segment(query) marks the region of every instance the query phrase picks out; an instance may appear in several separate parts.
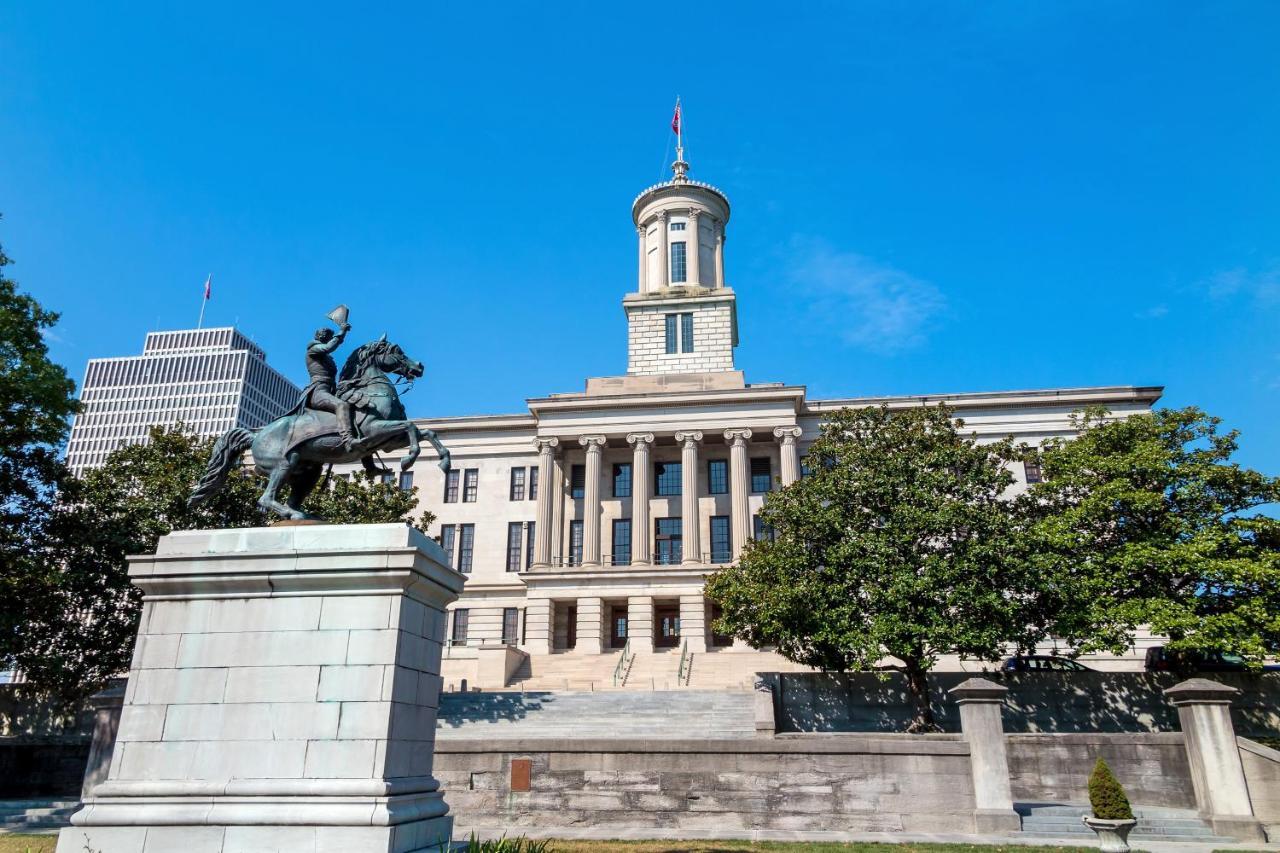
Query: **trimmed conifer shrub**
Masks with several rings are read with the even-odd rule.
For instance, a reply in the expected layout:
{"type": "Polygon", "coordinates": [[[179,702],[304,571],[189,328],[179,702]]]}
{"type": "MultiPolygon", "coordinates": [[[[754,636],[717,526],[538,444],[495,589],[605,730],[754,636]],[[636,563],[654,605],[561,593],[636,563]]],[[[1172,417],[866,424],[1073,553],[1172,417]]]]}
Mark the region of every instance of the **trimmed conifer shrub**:
{"type": "Polygon", "coordinates": [[[1088,781],[1088,794],[1094,818],[1105,820],[1133,820],[1134,816],[1131,806],[1122,787],[1102,757],[1098,759],[1088,781]]]}

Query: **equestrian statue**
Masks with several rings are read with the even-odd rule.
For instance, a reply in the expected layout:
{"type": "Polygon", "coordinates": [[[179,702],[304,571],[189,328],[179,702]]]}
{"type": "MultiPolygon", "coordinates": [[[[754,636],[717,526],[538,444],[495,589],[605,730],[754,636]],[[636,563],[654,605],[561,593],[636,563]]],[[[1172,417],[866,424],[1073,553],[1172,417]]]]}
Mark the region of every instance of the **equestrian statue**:
{"type": "Polygon", "coordinates": [[[336,334],[328,328],[319,329],[306,349],[306,365],[311,381],[292,410],[255,432],[237,426],[216,441],[205,473],[187,502],[195,507],[220,491],[245,450],[250,448],[256,471],[267,476],[267,485],[257,504],[265,510],[291,520],[314,519],[301,506],[320,480],[326,465],[359,461],[372,474],[392,473],[375,462],[375,452],[410,448],[400,462],[401,472],[410,469],[420,454],[420,440],[424,438],[438,451],[440,468],[447,473],[451,468],[450,454],[432,430],[421,428],[408,419],[391,375],[411,382],[424,374],[424,365],[407,357],[399,345],[386,341],[386,335],[351,352],[339,375],[332,354],[341,345],[350,329],[348,308],[342,304],[327,316],[340,328],[336,334]],[[289,497],[282,503],[277,496],[281,486],[289,485],[289,497]]]}

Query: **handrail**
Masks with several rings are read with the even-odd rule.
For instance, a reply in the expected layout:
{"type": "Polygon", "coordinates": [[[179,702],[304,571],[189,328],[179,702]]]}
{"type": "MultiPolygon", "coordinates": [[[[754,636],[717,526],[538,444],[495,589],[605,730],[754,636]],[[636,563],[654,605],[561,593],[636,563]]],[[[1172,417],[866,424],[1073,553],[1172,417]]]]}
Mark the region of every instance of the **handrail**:
{"type": "Polygon", "coordinates": [[[612,682],[614,687],[618,686],[619,679],[627,661],[630,644],[629,637],[623,647],[622,653],[613,673],[612,682]]]}
{"type": "Polygon", "coordinates": [[[691,673],[692,656],[688,649],[688,641],[686,639],[682,641],[681,650],[681,657],[678,671],[677,684],[687,686],[688,682],[688,677],[691,673]]]}

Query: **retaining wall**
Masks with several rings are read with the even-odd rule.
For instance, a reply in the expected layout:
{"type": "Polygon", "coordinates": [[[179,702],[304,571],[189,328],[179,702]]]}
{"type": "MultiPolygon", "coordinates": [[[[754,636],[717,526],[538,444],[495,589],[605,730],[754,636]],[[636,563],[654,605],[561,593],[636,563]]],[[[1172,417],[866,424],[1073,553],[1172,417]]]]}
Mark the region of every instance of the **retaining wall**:
{"type": "Polygon", "coordinates": [[[1239,738],[1240,753],[1255,815],[1263,825],[1270,841],[1280,840],[1280,750],[1273,749],[1243,738],[1239,738]]]}

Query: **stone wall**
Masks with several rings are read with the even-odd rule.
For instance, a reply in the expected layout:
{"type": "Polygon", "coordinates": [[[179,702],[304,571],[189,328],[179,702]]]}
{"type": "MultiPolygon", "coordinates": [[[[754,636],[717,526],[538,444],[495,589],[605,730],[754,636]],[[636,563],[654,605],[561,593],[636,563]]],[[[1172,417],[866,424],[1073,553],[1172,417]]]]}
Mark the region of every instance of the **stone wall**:
{"type": "Polygon", "coordinates": [[[1240,738],[1240,753],[1247,781],[1254,813],[1265,829],[1269,840],[1274,842],[1280,840],[1280,751],[1240,738]]]}
{"type": "MultiPolygon", "coordinates": [[[[984,676],[1010,688],[1003,714],[1005,732],[1087,733],[1092,732],[1169,732],[1178,730],[1178,714],[1161,693],[1184,678],[1173,673],[1118,672],[1090,672],[1086,673],[991,673],[984,676]]],[[[904,679],[896,673],[768,673],[763,676],[775,692],[775,714],[780,732],[894,732],[904,730],[913,713],[904,679]]],[[[1233,722],[1239,734],[1280,734],[1280,674],[1211,673],[1213,680],[1242,690],[1232,707],[1233,722]]],[[[933,711],[946,732],[959,732],[958,708],[944,694],[970,675],[963,673],[935,673],[930,676],[933,711]]]]}
{"type": "Polygon", "coordinates": [[[1014,800],[1020,802],[1087,802],[1087,780],[1097,758],[1101,757],[1108,763],[1133,803],[1172,808],[1197,808],[1183,737],[1178,733],[1150,734],[1013,734],[1006,737],[1010,768],[1010,778],[1014,800]]]}
{"type": "Polygon", "coordinates": [[[697,830],[826,830],[911,832],[974,831],[974,799],[967,744],[952,736],[801,736],[766,739],[667,741],[617,740],[437,741],[435,769],[460,832],[493,827],[516,834],[524,827],[601,827],[697,830]],[[530,760],[529,791],[512,791],[512,759],[530,760]]]}

